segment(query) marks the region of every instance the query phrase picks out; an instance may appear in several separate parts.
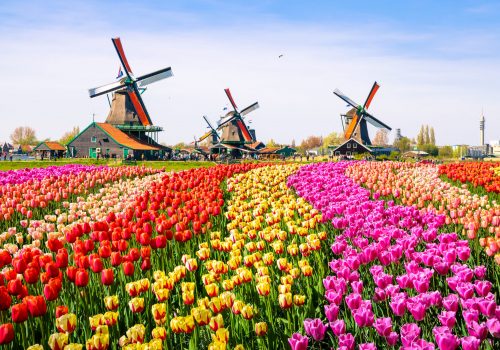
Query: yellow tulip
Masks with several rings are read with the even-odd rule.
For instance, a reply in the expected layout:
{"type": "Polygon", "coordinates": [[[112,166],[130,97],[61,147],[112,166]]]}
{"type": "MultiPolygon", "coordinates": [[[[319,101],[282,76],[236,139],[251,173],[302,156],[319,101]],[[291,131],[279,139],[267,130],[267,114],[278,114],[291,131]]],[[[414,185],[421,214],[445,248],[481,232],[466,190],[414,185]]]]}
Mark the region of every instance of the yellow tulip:
{"type": "Polygon", "coordinates": [[[108,348],[109,346],[109,334],[96,334],[86,341],[86,349],[89,350],[104,350],[108,348]]]}
{"type": "Polygon", "coordinates": [[[116,310],[119,306],[119,300],[117,295],[112,295],[114,296],[108,296],[104,298],[104,302],[107,309],[111,311],[112,311],[116,310]]]}
{"type": "Polygon", "coordinates": [[[152,312],[154,320],[157,325],[163,325],[166,321],[166,304],[162,303],[158,303],[153,305],[152,306],[152,312]]]}
{"type": "Polygon", "coordinates": [[[195,320],[198,325],[203,326],[209,324],[211,316],[211,314],[210,310],[198,307],[197,308],[193,308],[191,312],[195,320]]]}
{"type": "Polygon", "coordinates": [[[143,343],[145,335],[145,326],[142,324],[136,324],[127,330],[126,334],[128,339],[133,343],[143,343]]]}
{"type": "Polygon", "coordinates": [[[167,337],[167,332],[165,328],[163,327],[157,327],[152,330],[152,338],[156,339],[165,340],[167,337]]]}
{"type": "Polygon", "coordinates": [[[241,311],[241,315],[246,319],[252,319],[254,315],[253,307],[250,305],[246,305],[242,307],[241,311]]]}
{"type": "Polygon", "coordinates": [[[267,332],[268,329],[267,324],[266,322],[259,322],[255,324],[255,332],[257,335],[258,336],[264,336],[267,332]]]}
{"type": "Polygon", "coordinates": [[[75,330],[77,321],[77,319],[76,315],[72,313],[68,313],[68,314],[63,315],[56,319],[56,327],[60,333],[71,333],[75,330]]]}
{"type": "Polygon", "coordinates": [[[144,298],[136,298],[138,297],[131,299],[129,302],[129,307],[133,313],[139,313],[143,311],[144,309],[144,298]]]}
{"type": "Polygon", "coordinates": [[[48,342],[48,344],[51,350],[63,350],[64,348],[68,343],[68,334],[66,333],[55,333],[50,335],[48,342]]]}
{"type": "Polygon", "coordinates": [[[209,326],[213,331],[217,331],[220,328],[224,327],[224,323],[223,319],[222,314],[218,314],[218,315],[211,317],[210,321],[209,322],[209,326]]]}

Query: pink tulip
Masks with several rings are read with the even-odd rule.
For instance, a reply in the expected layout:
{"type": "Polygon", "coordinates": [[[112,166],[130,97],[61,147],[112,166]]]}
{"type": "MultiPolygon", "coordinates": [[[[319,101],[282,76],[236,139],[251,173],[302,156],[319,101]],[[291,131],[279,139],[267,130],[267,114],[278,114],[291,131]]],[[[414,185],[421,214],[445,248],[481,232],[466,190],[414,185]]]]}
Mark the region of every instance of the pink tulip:
{"type": "Polygon", "coordinates": [[[342,320],[335,320],[337,321],[330,322],[329,325],[335,335],[338,337],[343,334],[345,333],[346,329],[345,322],[342,320]]]}
{"type": "Polygon", "coordinates": [[[288,341],[292,350],[307,350],[308,344],[308,337],[304,336],[299,333],[294,333],[291,338],[288,339],[288,341]]]}
{"type": "Polygon", "coordinates": [[[493,337],[496,338],[500,338],[500,322],[498,318],[497,317],[495,318],[488,319],[486,323],[488,330],[493,337]]]}
{"type": "Polygon", "coordinates": [[[419,327],[415,324],[413,323],[408,323],[410,324],[405,324],[401,327],[400,331],[401,341],[404,347],[405,346],[409,346],[420,337],[420,333],[421,331],[419,327]]]}
{"type": "Polygon", "coordinates": [[[424,319],[425,317],[426,308],[425,307],[422,303],[418,302],[407,302],[407,306],[408,310],[416,321],[420,321],[424,319]]]}
{"type": "Polygon", "coordinates": [[[339,307],[335,304],[329,304],[324,306],[325,315],[330,322],[337,320],[338,315],[339,311],[339,307]]]}
{"type": "Polygon", "coordinates": [[[451,311],[455,311],[455,313],[458,309],[458,304],[459,300],[457,295],[455,294],[451,294],[446,297],[443,298],[443,305],[446,310],[451,311]]]}
{"type": "Polygon", "coordinates": [[[338,342],[339,348],[343,346],[347,348],[345,349],[352,350],[353,350],[355,345],[355,340],[352,334],[348,333],[346,334],[341,334],[339,337],[338,342]]]}
{"type": "Polygon", "coordinates": [[[388,337],[392,331],[392,326],[391,319],[392,318],[389,317],[385,318],[379,318],[375,321],[373,326],[376,330],[378,334],[384,337],[388,337]]]}
{"type": "Polygon", "coordinates": [[[320,341],[324,339],[324,335],[326,330],[328,326],[322,323],[322,322],[319,318],[313,319],[308,319],[310,318],[303,320],[305,330],[307,334],[313,337],[316,341],[320,341]]]}
{"type": "Polygon", "coordinates": [[[461,342],[462,348],[464,350],[478,350],[481,342],[479,339],[473,336],[466,336],[468,337],[461,338],[461,342]]]}
{"type": "Polygon", "coordinates": [[[439,320],[442,325],[447,327],[451,329],[452,328],[453,328],[456,322],[456,313],[453,311],[443,311],[438,317],[439,320]]]}

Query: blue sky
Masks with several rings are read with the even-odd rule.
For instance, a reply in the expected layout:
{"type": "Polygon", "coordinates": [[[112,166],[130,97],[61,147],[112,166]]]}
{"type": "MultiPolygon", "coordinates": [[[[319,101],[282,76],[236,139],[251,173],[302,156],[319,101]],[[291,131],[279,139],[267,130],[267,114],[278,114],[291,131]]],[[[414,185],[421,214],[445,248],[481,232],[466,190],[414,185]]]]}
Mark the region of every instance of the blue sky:
{"type": "Polygon", "coordinates": [[[167,129],[162,139],[169,144],[189,140],[205,131],[201,116],[207,114],[214,122],[226,102],[222,89],[230,86],[240,106],[259,100],[261,107],[251,119],[262,141],[273,139],[286,143],[307,137],[341,130],[339,115],[346,107],[331,93],[337,86],[356,101],[363,101],[373,81],[378,80],[382,86],[371,107],[371,112],[394,128],[401,128],[404,135],[415,137],[421,124],[434,125],[439,144],[476,144],[478,140],[478,119],[483,108],[487,122],[486,140],[500,139],[500,1],[222,1],[1,1],[0,6],[0,45],[4,54],[0,55],[1,95],[9,97],[0,100],[0,116],[5,122],[0,131],[0,141],[6,140],[17,125],[35,126],[40,138],[56,138],[75,125],[84,128],[94,114],[103,121],[107,113],[106,98],[90,100],[85,92],[88,88],[112,81],[119,64],[110,41],[111,37],[120,36],[133,69],[143,73],[166,66],[172,66],[174,77],[151,86],[144,98],[154,121],[167,129]],[[30,104],[23,103],[27,95],[32,96],[30,104]]]}

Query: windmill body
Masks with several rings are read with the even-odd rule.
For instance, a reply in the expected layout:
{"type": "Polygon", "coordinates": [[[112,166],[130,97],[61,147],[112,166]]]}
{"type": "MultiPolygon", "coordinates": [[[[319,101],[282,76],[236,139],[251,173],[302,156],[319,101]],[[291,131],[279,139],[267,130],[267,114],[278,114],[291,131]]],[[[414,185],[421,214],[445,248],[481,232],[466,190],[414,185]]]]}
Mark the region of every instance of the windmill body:
{"type": "Polygon", "coordinates": [[[391,127],[379,120],[369,113],[367,111],[379,87],[379,85],[375,81],[364,104],[362,105],[358,104],[345,95],[340,90],[336,89],[333,93],[336,95],[348,104],[351,108],[347,113],[341,115],[344,131],[345,140],[353,139],[367,146],[371,146],[371,141],[369,137],[367,123],[369,123],[378,128],[384,128],[391,131],[391,127]]]}
{"type": "Polygon", "coordinates": [[[221,144],[231,146],[243,150],[247,148],[246,146],[255,142],[255,135],[254,131],[250,130],[245,123],[244,116],[258,108],[259,106],[258,101],[240,111],[236,105],[229,89],[225,89],[225,92],[233,108],[233,110],[229,112],[220,120],[217,128],[221,133],[220,142],[221,144]]]}

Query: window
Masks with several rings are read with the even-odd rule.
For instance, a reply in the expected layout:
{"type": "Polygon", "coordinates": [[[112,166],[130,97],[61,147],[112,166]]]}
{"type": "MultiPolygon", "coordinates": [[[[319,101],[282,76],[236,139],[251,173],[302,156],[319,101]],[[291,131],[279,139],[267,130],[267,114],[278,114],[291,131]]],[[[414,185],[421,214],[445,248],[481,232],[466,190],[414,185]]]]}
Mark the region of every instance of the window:
{"type": "Polygon", "coordinates": [[[335,154],[335,156],[339,156],[340,155],[340,151],[336,151],[335,154]]]}
{"type": "Polygon", "coordinates": [[[348,150],[346,153],[347,156],[350,156],[351,154],[350,150],[349,152],[348,150]]]}
{"type": "Polygon", "coordinates": [[[347,148],[351,148],[351,144],[349,142],[347,145],[347,148]]]}
{"type": "Polygon", "coordinates": [[[353,148],[357,148],[357,144],[355,142],[353,145],[353,148]]]}
{"type": "Polygon", "coordinates": [[[91,142],[96,143],[97,141],[97,137],[96,136],[92,136],[91,138],[91,142]]]}

